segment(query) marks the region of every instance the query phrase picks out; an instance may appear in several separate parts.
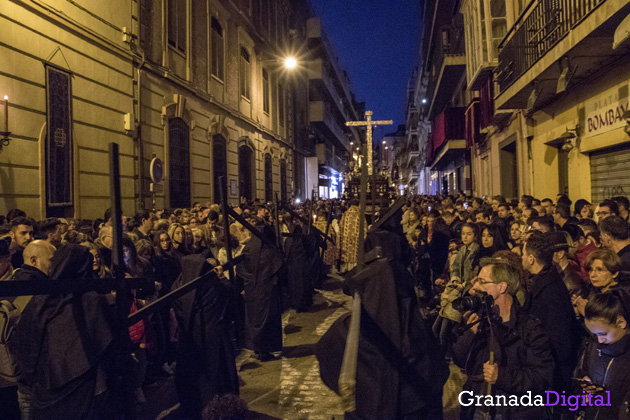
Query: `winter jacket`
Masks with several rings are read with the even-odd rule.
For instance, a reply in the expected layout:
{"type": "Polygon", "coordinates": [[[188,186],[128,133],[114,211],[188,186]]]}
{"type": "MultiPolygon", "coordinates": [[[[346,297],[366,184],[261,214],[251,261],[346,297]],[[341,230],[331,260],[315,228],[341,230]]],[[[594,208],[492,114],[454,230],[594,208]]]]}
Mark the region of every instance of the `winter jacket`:
{"type": "MultiPolygon", "coordinates": [[[[463,390],[472,391],[474,395],[486,395],[487,385],[483,377],[483,364],[489,361],[490,350],[494,351],[494,360],[498,367],[498,378],[492,389],[494,396],[505,395],[508,400],[510,395],[520,396],[531,390],[532,395],[538,395],[551,388],[554,366],[549,339],[538,320],[528,315],[514,298],[511,310],[510,319],[506,322],[494,322],[496,343],[491,343],[489,329],[486,324],[480,325],[477,333],[468,330],[458,337],[452,348],[453,362],[462,369],[468,377],[463,390]]],[[[495,407],[497,416],[501,414],[503,419],[543,419],[548,418],[546,407],[511,406],[495,407]]],[[[485,407],[463,407],[461,419],[472,419],[475,409],[485,411],[485,407]]]]}
{"type": "Polygon", "coordinates": [[[452,302],[456,299],[462,296],[463,292],[470,288],[472,279],[479,273],[479,266],[474,263],[476,255],[480,247],[476,242],[468,246],[462,246],[458,252],[452,267],[450,280],[446,287],[441,299],[441,305],[440,316],[457,322],[461,322],[461,313],[452,307],[452,302]]]}
{"type": "Polygon", "coordinates": [[[551,341],[552,352],[556,366],[554,374],[553,391],[569,390],[571,383],[571,373],[576,365],[580,342],[580,330],[574,312],[569,293],[561,277],[556,268],[550,265],[545,267],[537,274],[532,277],[530,281],[529,293],[524,306],[528,313],[540,320],[551,341]]]}
{"type": "MultiPolygon", "coordinates": [[[[586,407],[583,419],[590,420],[629,419],[626,410],[630,401],[630,335],[626,335],[620,340],[612,344],[600,344],[593,338],[587,341],[574,376],[580,378],[587,376],[591,379],[592,383],[604,387],[604,391],[610,391],[610,407],[605,406],[597,407],[586,407]]],[[[604,401],[608,400],[606,394],[595,393],[594,395],[604,395],[604,401]]]]}

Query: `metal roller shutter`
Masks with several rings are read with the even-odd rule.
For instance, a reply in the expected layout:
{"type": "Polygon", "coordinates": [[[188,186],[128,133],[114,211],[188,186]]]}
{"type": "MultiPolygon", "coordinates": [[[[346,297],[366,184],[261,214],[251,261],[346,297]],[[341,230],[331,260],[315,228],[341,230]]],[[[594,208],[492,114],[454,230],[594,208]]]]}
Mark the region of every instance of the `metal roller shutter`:
{"type": "Polygon", "coordinates": [[[591,168],[592,198],[592,203],[597,204],[606,199],[616,196],[630,196],[630,146],[624,144],[624,146],[599,152],[592,153],[590,157],[591,168]]]}

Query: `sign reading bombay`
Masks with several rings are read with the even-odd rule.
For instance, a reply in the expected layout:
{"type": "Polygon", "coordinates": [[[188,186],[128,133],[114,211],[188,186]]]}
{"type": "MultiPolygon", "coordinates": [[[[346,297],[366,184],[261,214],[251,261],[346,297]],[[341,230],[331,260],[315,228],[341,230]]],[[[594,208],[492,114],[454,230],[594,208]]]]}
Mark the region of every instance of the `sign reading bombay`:
{"type": "Polygon", "coordinates": [[[586,103],[586,115],[584,133],[584,137],[590,137],[605,133],[618,128],[622,128],[626,125],[626,121],[622,116],[629,108],[629,84],[625,83],[607,91],[593,100],[586,103]]]}

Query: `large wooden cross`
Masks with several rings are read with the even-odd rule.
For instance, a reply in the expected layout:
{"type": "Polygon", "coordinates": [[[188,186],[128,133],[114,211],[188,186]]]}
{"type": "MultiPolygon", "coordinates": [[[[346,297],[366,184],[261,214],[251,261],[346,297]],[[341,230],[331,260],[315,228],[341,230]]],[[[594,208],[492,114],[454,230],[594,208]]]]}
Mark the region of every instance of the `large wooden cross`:
{"type": "Polygon", "coordinates": [[[366,121],[352,121],[346,122],[346,126],[367,126],[367,133],[366,138],[368,149],[367,154],[367,158],[368,176],[373,174],[372,146],[372,132],[373,126],[378,125],[393,125],[393,120],[373,121],[372,119],[373,111],[365,111],[366,121]]]}

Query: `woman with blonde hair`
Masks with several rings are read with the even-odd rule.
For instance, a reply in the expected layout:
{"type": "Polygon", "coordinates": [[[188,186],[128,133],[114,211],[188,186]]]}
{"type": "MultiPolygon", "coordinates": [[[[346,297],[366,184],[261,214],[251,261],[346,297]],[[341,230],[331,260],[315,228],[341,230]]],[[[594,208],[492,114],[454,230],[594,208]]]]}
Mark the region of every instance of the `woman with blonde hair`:
{"type": "Polygon", "coordinates": [[[95,277],[102,279],[111,277],[110,271],[104,263],[102,255],[98,246],[92,242],[85,240],[80,244],[88,248],[93,257],[93,272],[95,277]]]}
{"type": "Polygon", "coordinates": [[[172,243],[172,247],[175,255],[180,261],[183,256],[190,254],[186,244],[186,235],[184,227],[178,223],[174,223],[169,226],[168,233],[172,243]]]}

